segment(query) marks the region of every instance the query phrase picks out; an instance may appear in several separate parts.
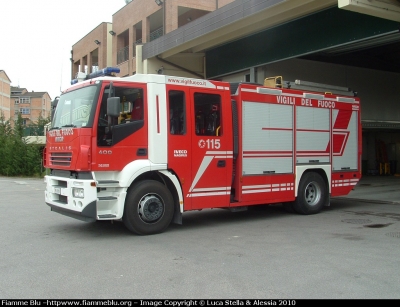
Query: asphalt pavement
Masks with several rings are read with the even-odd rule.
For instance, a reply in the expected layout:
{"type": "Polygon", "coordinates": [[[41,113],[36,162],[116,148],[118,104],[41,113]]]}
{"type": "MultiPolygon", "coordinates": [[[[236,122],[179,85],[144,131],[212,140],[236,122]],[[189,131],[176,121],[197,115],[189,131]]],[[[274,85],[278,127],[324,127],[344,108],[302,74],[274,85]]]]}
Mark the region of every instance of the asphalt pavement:
{"type": "Polygon", "coordinates": [[[363,176],[353,190],[347,196],[343,197],[337,197],[338,199],[341,198],[353,199],[374,202],[381,202],[399,204],[400,206],[400,176],[363,176]]]}
{"type": "Polygon", "coordinates": [[[288,213],[279,205],[265,206],[235,213],[220,209],[186,212],[183,216],[183,225],[172,225],[162,234],[147,236],[132,235],[120,222],[103,222],[87,223],[52,212],[44,202],[44,179],[0,177],[0,210],[2,218],[0,225],[0,299],[7,299],[381,299],[400,299],[400,210],[399,177],[363,177],[348,197],[332,198],[331,206],[323,209],[319,214],[306,216],[288,213]]]}

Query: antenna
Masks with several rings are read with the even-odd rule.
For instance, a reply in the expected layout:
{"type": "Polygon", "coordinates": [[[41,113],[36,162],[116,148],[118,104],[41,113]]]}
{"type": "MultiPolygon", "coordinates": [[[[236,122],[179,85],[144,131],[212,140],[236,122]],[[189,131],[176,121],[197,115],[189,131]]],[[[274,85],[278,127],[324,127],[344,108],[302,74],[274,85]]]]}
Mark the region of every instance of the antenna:
{"type": "Polygon", "coordinates": [[[61,63],[61,67],[60,80],[60,90],[59,88],[61,94],[62,90],[62,83],[63,69],[63,63],[61,63]]]}

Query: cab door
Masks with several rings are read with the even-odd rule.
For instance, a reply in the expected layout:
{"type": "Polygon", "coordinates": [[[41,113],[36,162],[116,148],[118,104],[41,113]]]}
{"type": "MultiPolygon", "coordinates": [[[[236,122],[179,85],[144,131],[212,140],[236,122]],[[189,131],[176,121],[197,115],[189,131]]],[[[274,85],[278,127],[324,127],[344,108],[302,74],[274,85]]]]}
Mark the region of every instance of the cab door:
{"type": "Polygon", "coordinates": [[[223,103],[230,103],[229,92],[205,89],[190,89],[191,116],[192,120],[190,122],[192,126],[191,133],[191,178],[188,190],[186,196],[191,205],[191,209],[198,209],[218,207],[228,207],[230,202],[233,157],[232,142],[231,115],[229,117],[231,106],[223,103]]]}

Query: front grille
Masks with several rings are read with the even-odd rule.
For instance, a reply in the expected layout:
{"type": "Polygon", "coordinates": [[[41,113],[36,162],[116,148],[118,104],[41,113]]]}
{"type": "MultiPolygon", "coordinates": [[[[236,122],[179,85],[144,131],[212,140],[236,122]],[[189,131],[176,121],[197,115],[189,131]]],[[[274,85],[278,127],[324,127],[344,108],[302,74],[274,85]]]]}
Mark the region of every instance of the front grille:
{"type": "Polygon", "coordinates": [[[68,200],[67,196],[60,195],[56,195],[58,196],[58,200],[56,200],[54,201],[62,204],[66,204],[64,205],[68,204],[68,200]]]}
{"type": "Polygon", "coordinates": [[[71,165],[72,157],[72,153],[70,152],[58,152],[54,153],[51,153],[50,160],[50,164],[53,165],[69,167],[71,165]]]}

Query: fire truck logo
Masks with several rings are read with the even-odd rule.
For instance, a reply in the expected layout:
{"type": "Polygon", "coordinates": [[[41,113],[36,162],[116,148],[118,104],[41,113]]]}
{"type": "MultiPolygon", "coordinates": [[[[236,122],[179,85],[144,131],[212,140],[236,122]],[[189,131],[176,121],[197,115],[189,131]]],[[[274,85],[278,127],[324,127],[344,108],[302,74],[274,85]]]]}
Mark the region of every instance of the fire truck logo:
{"type": "Polygon", "coordinates": [[[199,140],[198,144],[199,148],[205,148],[206,142],[202,139],[200,140],[199,140]]]}
{"type": "Polygon", "coordinates": [[[187,157],[187,150],[174,150],[174,157],[187,157]]]}

